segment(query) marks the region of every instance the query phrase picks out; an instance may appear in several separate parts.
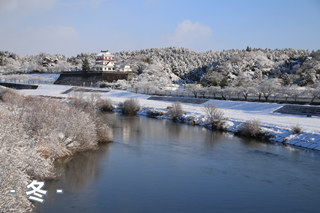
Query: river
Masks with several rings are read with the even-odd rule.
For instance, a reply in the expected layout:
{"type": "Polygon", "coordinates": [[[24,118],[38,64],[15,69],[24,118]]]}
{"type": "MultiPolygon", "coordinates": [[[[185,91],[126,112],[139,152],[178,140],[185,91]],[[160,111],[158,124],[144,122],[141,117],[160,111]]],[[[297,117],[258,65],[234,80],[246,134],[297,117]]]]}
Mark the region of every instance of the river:
{"type": "Polygon", "coordinates": [[[194,127],[165,120],[160,120],[137,116],[125,116],[118,114],[107,114],[105,119],[113,129],[114,143],[99,145],[99,150],[76,154],[70,161],[56,165],[63,174],[61,179],[53,181],[47,181],[44,189],[50,191],[43,204],[36,203],[36,212],[147,212],[246,212],[319,212],[320,206],[320,156],[319,152],[296,148],[234,136],[232,134],[207,130],[198,126],[194,127]],[[63,189],[65,194],[56,194],[56,189],[63,189]]]}

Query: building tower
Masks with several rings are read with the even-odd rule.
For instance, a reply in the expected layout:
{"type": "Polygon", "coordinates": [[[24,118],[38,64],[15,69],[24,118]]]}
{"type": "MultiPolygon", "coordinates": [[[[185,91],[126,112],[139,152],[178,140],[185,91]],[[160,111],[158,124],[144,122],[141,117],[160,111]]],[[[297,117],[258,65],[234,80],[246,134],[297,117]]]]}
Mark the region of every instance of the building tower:
{"type": "Polygon", "coordinates": [[[114,66],[114,55],[112,55],[108,50],[106,51],[102,51],[98,54],[96,56],[96,60],[94,68],[94,70],[99,71],[115,71],[114,66]]]}

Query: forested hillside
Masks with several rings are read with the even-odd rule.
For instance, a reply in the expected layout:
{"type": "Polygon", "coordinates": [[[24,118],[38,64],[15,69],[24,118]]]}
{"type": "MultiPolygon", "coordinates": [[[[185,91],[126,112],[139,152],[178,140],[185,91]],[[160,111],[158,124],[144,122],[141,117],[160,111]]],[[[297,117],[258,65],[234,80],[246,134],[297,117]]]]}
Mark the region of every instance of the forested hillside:
{"type": "MultiPolygon", "coordinates": [[[[320,50],[311,52],[307,50],[283,49],[259,49],[247,47],[245,50],[226,50],[218,52],[209,51],[207,52],[198,52],[185,48],[167,47],[169,48],[155,48],[132,51],[125,51],[114,53],[117,68],[125,64],[130,65],[133,71],[139,75],[139,81],[157,81],[183,83],[189,83],[200,82],[204,85],[209,86],[241,85],[243,82],[257,79],[279,78],[284,85],[296,84],[300,86],[304,86],[316,83],[320,78],[320,50]]],[[[48,72],[57,72],[69,70],[81,69],[83,60],[87,58],[92,67],[94,64],[95,53],[82,53],[68,58],[60,54],[52,55],[41,53],[35,56],[29,56],[23,57],[13,53],[0,51],[0,70],[1,74],[26,73],[33,71],[48,72]]]]}

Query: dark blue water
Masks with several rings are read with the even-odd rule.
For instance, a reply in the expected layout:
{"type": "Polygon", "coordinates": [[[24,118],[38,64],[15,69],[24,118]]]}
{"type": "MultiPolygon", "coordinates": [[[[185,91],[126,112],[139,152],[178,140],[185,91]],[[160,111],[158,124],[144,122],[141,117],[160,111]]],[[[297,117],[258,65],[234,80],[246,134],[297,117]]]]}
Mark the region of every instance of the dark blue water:
{"type": "Polygon", "coordinates": [[[172,122],[141,117],[132,117],[115,114],[109,114],[106,118],[113,128],[114,143],[100,145],[99,151],[80,153],[67,162],[59,166],[64,175],[59,181],[47,181],[46,189],[49,193],[44,204],[37,204],[37,212],[184,212],[320,212],[320,156],[319,152],[303,150],[270,143],[232,136],[228,133],[214,132],[205,129],[172,122]],[[55,194],[56,189],[64,189],[64,195],[55,194]]]}

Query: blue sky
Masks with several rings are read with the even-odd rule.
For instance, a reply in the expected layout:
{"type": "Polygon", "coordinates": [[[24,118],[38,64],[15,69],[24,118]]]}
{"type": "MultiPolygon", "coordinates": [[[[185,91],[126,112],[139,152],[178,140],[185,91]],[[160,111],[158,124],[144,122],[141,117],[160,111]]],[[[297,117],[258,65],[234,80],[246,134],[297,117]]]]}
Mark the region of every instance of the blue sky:
{"type": "Polygon", "coordinates": [[[192,1],[186,0],[146,0],[142,1],[108,0],[0,0],[0,50],[14,52],[20,55],[33,55],[43,52],[52,54],[59,53],[68,56],[75,55],[82,52],[96,52],[107,49],[111,52],[173,46],[189,48],[199,52],[211,50],[218,51],[225,49],[244,49],[248,47],[279,49],[286,48],[320,50],[320,0],[280,0],[276,1],[270,0],[225,0],[221,1],[207,0],[196,0],[192,1]]]}

